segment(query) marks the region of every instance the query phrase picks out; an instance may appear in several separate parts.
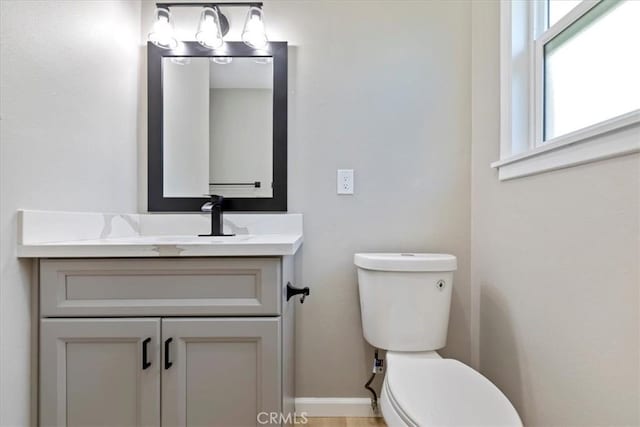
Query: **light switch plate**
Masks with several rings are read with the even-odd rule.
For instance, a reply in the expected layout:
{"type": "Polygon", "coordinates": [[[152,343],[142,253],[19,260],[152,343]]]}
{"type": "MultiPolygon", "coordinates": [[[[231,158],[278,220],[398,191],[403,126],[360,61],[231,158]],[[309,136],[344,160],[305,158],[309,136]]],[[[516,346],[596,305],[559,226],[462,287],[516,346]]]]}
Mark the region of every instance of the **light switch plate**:
{"type": "Polygon", "coordinates": [[[338,169],[337,172],[337,194],[344,194],[342,195],[354,194],[354,173],[353,169],[338,169]]]}

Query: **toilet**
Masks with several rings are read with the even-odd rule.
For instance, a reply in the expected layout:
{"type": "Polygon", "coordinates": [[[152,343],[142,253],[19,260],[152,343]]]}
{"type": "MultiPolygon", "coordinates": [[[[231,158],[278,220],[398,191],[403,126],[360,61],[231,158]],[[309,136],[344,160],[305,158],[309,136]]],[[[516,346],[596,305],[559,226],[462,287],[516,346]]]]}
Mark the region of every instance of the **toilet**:
{"type": "Polygon", "coordinates": [[[363,330],[365,338],[372,346],[386,350],[386,371],[380,401],[382,414],[388,426],[522,426],[522,422],[512,404],[498,388],[478,372],[457,360],[443,358],[435,351],[445,347],[453,283],[453,273],[457,267],[456,257],[448,254],[388,253],[359,253],[354,255],[354,262],[357,267],[363,330]]]}

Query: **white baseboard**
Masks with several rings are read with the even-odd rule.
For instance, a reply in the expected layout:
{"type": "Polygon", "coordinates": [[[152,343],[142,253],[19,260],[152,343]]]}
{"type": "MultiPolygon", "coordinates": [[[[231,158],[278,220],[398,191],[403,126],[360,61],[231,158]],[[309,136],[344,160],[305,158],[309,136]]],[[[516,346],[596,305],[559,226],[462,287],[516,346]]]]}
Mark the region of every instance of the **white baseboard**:
{"type": "Polygon", "coordinates": [[[307,417],[374,417],[379,415],[374,413],[371,407],[371,402],[370,398],[324,398],[300,397],[295,399],[295,412],[298,414],[305,412],[307,417]]]}

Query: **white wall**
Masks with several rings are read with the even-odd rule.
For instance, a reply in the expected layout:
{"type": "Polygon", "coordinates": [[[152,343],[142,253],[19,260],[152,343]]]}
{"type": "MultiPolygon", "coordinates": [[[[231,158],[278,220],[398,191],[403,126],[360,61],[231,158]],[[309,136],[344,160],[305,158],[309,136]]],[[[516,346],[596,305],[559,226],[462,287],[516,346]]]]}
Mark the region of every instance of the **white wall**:
{"type": "Polygon", "coordinates": [[[136,207],[136,141],[139,53],[140,5],[137,1],[0,1],[0,117],[0,235],[1,266],[0,301],[0,426],[23,426],[29,424],[30,367],[30,262],[17,260],[15,255],[17,230],[16,213],[17,208],[89,211],[134,211],[136,207]]]}
{"type": "MultiPolygon", "coordinates": [[[[444,251],[459,256],[459,269],[456,275],[449,338],[444,354],[469,362],[469,294],[470,174],[470,6],[468,2],[410,1],[278,1],[267,0],[264,7],[267,30],[271,40],[289,40],[289,210],[305,214],[305,240],[301,255],[298,284],[312,286],[312,296],[297,310],[297,395],[311,397],[369,396],[363,386],[370,370],[372,351],[362,337],[356,274],[351,258],[357,251],[444,251]],[[355,168],[355,196],[336,196],[336,169],[355,168]]],[[[182,13],[175,20],[178,30],[188,37],[197,24],[197,17],[182,13]]],[[[143,2],[141,39],[145,42],[153,17],[153,2],[143,2]]],[[[229,39],[238,39],[245,11],[231,12],[232,28],[229,39]]],[[[141,183],[146,177],[145,161],[141,159],[141,183]]],[[[147,145],[144,130],[139,144],[147,145]]]]}
{"type": "Polygon", "coordinates": [[[513,402],[527,426],[640,425],[639,287],[640,235],[640,157],[632,155],[501,183],[489,163],[499,158],[499,2],[474,0],[472,39],[472,293],[473,357],[475,365],[504,391],[513,402]]]}

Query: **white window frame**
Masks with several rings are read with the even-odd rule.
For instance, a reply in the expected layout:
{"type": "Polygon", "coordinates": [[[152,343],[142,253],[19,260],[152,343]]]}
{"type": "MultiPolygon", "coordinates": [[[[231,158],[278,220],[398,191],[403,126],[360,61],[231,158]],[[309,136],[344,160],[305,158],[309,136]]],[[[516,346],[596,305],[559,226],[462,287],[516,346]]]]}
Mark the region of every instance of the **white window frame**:
{"type": "Polygon", "coordinates": [[[585,0],[547,29],[547,0],[503,0],[500,5],[501,34],[500,39],[501,106],[500,125],[500,160],[492,163],[491,168],[497,168],[500,181],[633,153],[640,152],[640,110],[636,110],[548,140],[543,142],[544,92],[544,45],[578,20],[600,2],[600,0],[585,0]]]}

